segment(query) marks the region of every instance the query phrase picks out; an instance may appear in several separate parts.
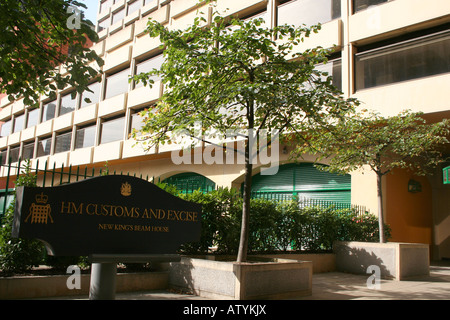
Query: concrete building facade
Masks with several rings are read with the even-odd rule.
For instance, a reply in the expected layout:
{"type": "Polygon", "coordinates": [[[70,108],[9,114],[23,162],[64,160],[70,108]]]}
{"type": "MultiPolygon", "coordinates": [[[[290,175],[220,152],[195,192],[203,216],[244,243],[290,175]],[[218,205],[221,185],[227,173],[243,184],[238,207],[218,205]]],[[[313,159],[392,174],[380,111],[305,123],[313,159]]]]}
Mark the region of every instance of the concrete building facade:
{"type": "MultiPolygon", "coordinates": [[[[31,158],[33,164],[50,167],[75,166],[102,167],[107,160],[110,170],[154,177],[162,181],[169,178],[190,179],[201,177],[213,186],[235,187],[240,188],[243,181],[244,166],[237,164],[173,164],[171,153],[177,146],[161,146],[147,151],[128,136],[132,129],[140,126],[139,111],[154,104],[162,94],[163,87],[159,78],[151,89],[128,81],[128,77],[160,66],[163,60],[159,40],[150,38],[144,31],[149,16],[173,29],[182,29],[189,25],[199,12],[210,20],[212,9],[208,4],[198,4],[198,0],[100,0],[97,29],[100,39],[93,47],[105,62],[99,83],[94,80],[90,87],[94,93],[71,99],[71,88],[60,90],[55,101],[42,96],[40,108],[32,110],[20,100],[10,103],[7,98],[0,101],[0,119],[3,123],[0,136],[0,151],[5,159],[31,158]],[[91,103],[84,102],[84,96],[90,97],[91,103]]],[[[345,97],[357,97],[365,107],[379,111],[384,115],[394,115],[405,109],[424,112],[426,117],[432,121],[447,118],[450,112],[450,0],[218,0],[216,9],[224,15],[235,15],[243,19],[259,16],[264,18],[268,27],[286,23],[296,25],[322,23],[322,30],[299,46],[299,50],[319,46],[336,49],[336,53],[324,68],[333,75],[335,84],[341,89],[345,97]]],[[[412,173],[398,170],[384,179],[386,222],[391,225],[393,241],[426,243],[430,245],[433,259],[450,258],[450,187],[442,183],[442,168],[438,168],[433,176],[417,177],[412,173]],[[423,189],[418,193],[407,192],[409,180],[419,181],[423,189]]],[[[344,181],[337,181],[335,176],[318,176],[309,166],[315,159],[313,155],[305,157],[303,166],[289,167],[288,150],[280,145],[279,156],[280,173],[294,182],[286,190],[303,192],[304,196],[318,197],[319,194],[365,206],[373,213],[377,212],[376,178],[368,169],[354,172],[344,181]],[[311,178],[319,179],[322,186],[336,183],[335,188],[317,187],[301,182],[311,178]]],[[[254,179],[261,185],[273,183],[273,191],[281,186],[259,177],[254,179]]],[[[255,177],[259,174],[261,165],[255,165],[255,177]]]]}

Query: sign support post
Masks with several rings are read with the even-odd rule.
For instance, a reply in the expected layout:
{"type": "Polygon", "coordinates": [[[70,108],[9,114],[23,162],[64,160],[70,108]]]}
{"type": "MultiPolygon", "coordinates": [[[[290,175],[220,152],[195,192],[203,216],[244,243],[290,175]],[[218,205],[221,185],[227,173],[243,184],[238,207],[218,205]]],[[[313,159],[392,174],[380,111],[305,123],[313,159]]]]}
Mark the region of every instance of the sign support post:
{"type": "Polygon", "coordinates": [[[112,262],[103,262],[101,263],[92,263],[91,268],[91,274],[89,296],[89,300],[114,300],[115,298],[116,282],[117,264],[112,262]]]}

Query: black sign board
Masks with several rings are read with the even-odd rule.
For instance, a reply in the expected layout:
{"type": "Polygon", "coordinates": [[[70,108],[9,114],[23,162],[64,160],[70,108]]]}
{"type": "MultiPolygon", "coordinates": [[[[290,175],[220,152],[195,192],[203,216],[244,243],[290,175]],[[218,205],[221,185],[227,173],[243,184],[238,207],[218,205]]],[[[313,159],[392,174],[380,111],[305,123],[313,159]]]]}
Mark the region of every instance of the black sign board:
{"type": "Polygon", "coordinates": [[[111,175],[92,178],[78,182],[54,187],[17,187],[16,192],[16,206],[12,233],[13,237],[39,239],[45,243],[49,254],[57,256],[77,256],[97,254],[174,254],[182,243],[199,241],[201,228],[201,205],[185,201],[168,193],[151,183],[138,178],[120,175],[111,175]]]}

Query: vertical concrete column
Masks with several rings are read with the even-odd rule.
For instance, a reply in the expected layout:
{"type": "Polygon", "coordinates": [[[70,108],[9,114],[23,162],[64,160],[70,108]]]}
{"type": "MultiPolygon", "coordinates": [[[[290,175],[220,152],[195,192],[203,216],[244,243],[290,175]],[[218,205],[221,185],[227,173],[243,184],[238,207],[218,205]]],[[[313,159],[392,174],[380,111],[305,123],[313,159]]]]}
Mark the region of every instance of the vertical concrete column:
{"type": "Polygon", "coordinates": [[[89,300],[114,300],[115,298],[116,285],[117,263],[92,263],[91,268],[91,276],[90,285],[89,300]]]}

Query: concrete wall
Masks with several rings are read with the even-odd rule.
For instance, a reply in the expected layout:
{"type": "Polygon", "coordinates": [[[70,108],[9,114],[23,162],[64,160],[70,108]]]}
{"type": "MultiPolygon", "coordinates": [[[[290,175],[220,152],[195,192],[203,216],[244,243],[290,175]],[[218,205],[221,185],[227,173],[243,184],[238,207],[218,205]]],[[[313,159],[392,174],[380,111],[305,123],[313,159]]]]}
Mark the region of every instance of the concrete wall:
{"type": "Polygon", "coordinates": [[[369,266],[378,266],[380,269],[381,277],[398,280],[404,280],[411,277],[425,275],[429,275],[429,246],[422,244],[398,243],[375,243],[353,242],[335,242],[333,250],[336,255],[336,270],[342,272],[348,272],[358,274],[367,274],[367,270],[369,266]]]}

